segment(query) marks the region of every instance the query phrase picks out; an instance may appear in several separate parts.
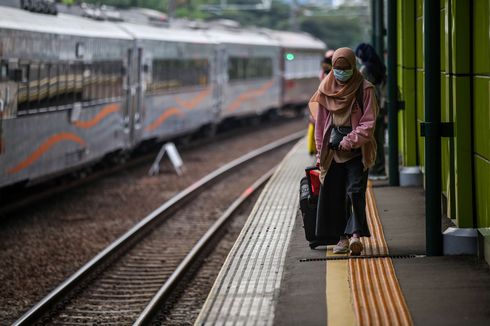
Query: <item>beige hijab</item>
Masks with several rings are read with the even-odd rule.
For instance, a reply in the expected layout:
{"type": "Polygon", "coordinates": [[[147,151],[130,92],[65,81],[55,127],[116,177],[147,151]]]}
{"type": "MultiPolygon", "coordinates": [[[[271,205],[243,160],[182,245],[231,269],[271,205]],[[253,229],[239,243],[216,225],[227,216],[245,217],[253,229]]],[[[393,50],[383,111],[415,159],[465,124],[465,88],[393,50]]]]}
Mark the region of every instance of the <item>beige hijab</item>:
{"type": "Polygon", "coordinates": [[[347,82],[340,82],[335,77],[332,69],[328,75],[323,80],[320,84],[319,88],[309,101],[309,106],[312,117],[316,119],[320,105],[329,111],[334,112],[338,115],[346,115],[351,113],[351,110],[355,103],[356,92],[360,86],[364,79],[362,75],[357,69],[356,64],[355,53],[349,48],[345,47],[337,49],[334,53],[332,60],[333,68],[338,59],[342,58],[349,63],[354,72],[352,76],[347,82]]]}

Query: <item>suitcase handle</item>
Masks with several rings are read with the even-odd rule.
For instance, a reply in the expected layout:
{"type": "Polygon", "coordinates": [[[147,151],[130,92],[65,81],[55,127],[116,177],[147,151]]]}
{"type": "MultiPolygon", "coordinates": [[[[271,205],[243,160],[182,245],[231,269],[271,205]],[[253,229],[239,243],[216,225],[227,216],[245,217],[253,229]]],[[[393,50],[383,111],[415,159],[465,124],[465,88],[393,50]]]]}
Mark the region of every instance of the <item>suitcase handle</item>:
{"type": "Polygon", "coordinates": [[[314,170],[318,170],[320,169],[316,166],[310,166],[305,168],[305,172],[307,179],[309,190],[311,195],[313,193],[313,189],[312,189],[310,173],[309,172],[314,170]]]}

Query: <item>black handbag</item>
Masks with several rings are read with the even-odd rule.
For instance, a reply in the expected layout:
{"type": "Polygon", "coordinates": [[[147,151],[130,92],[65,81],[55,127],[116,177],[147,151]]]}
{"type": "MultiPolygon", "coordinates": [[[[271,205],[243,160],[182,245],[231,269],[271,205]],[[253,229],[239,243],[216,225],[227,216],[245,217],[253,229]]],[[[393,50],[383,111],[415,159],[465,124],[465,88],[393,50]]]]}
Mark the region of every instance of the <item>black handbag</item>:
{"type": "Polygon", "coordinates": [[[340,143],[344,137],[348,135],[352,131],[352,127],[350,126],[333,126],[330,135],[329,144],[329,148],[333,149],[334,150],[339,150],[340,143]]]}
{"type": "MultiPolygon", "coordinates": [[[[348,135],[352,130],[352,126],[333,126],[330,135],[329,144],[329,148],[335,150],[339,150],[340,143],[344,137],[348,135]]],[[[363,91],[363,84],[362,82],[356,93],[356,99],[357,104],[361,110],[362,114],[364,114],[363,91]]],[[[351,150],[355,152],[355,149],[351,150]]]]}

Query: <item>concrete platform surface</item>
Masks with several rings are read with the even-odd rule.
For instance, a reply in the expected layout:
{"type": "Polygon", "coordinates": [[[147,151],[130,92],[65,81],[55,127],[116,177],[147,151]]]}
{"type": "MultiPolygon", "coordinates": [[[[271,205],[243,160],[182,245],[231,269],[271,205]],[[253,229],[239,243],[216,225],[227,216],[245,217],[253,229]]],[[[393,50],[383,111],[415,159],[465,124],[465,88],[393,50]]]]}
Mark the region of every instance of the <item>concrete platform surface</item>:
{"type": "Polygon", "coordinates": [[[290,153],[262,193],[242,232],[228,257],[195,325],[425,325],[490,325],[490,267],[473,256],[425,257],[425,214],[423,189],[415,187],[408,188],[390,187],[376,182],[367,192],[367,211],[372,237],[362,239],[365,249],[361,257],[333,254],[331,246],[311,250],[305,240],[301,216],[298,212],[299,181],[311,159],[307,156],[305,143],[301,141],[290,153]]]}

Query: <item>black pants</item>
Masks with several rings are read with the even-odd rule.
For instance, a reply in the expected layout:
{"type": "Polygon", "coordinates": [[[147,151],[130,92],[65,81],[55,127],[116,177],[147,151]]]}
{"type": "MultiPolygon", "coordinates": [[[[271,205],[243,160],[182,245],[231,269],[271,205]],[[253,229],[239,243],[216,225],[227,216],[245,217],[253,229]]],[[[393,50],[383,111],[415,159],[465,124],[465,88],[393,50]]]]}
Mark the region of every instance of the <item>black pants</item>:
{"type": "Polygon", "coordinates": [[[368,171],[364,171],[361,155],[344,163],[340,163],[332,162],[320,191],[317,211],[316,236],[330,239],[344,235],[351,235],[356,232],[361,236],[370,236],[370,232],[367,224],[366,211],[366,202],[365,195],[367,184],[368,171]]]}

